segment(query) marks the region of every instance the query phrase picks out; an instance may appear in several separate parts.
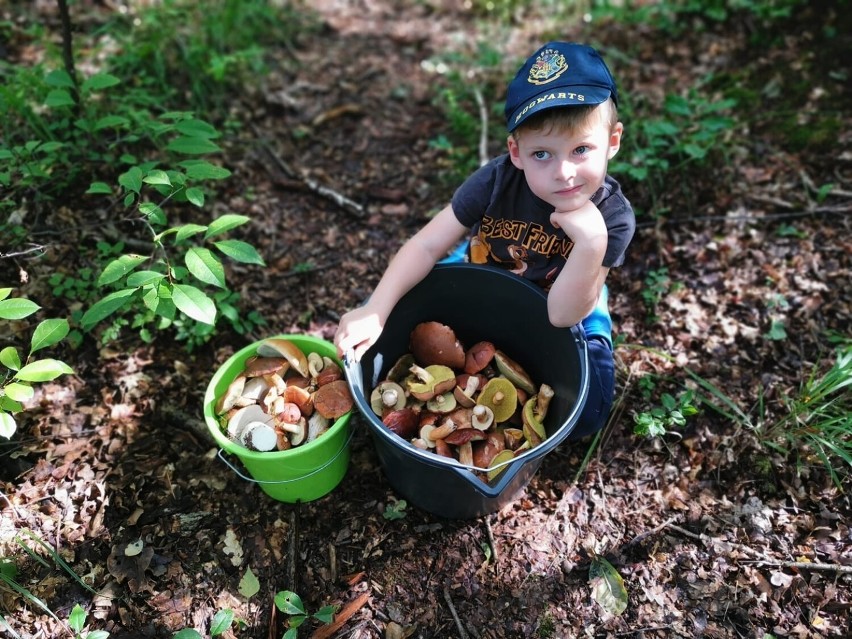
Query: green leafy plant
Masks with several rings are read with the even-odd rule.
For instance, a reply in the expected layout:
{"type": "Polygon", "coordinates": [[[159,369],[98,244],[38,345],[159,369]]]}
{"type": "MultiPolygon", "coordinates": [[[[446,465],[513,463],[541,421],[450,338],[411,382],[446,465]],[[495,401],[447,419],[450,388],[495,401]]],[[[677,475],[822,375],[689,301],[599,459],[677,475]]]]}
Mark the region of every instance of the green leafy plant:
{"type": "Polygon", "coordinates": [[[679,428],[685,426],[688,417],[697,414],[698,410],[694,405],[694,390],[687,390],[675,396],[664,392],[660,397],[660,405],[653,407],[646,411],[639,412],[634,414],[634,433],[638,435],[651,438],[664,436],[674,428],[679,428]]]}
{"type": "Polygon", "coordinates": [[[387,520],[391,521],[401,519],[406,516],[407,500],[398,500],[387,504],[383,513],[383,517],[387,520]]]}
{"type": "MultiPolygon", "coordinates": [[[[73,370],[64,362],[52,358],[32,359],[35,352],[54,345],[63,340],[69,332],[68,320],[63,319],[46,319],[38,324],[32,334],[26,356],[22,359],[18,347],[10,345],[0,349],[0,393],[0,436],[11,438],[17,429],[17,423],[13,415],[24,411],[23,403],[35,396],[33,384],[50,381],[64,374],[73,374],[73,370]]],[[[0,288],[0,320],[15,321],[23,319],[37,312],[41,307],[27,298],[10,298],[12,288],[0,288]]]]}
{"type": "Polygon", "coordinates": [[[647,318],[649,322],[655,321],[657,317],[657,308],[661,300],[671,289],[672,285],[667,266],[661,268],[649,271],[644,280],[644,287],[641,292],[641,297],[647,312],[647,318]]]}
{"type": "MultiPolygon", "coordinates": [[[[218,315],[223,315],[237,331],[245,332],[263,321],[256,315],[242,318],[235,303],[236,297],[227,287],[224,258],[248,264],[265,265],[254,246],[240,240],[224,238],[224,234],[250,221],[245,215],[225,214],[207,224],[190,223],[170,226],[165,211],[166,203],[189,204],[199,208],[205,205],[204,183],[230,176],[228,170],[199,157],[220,150],[213,140],[220,135],[212,126],[187,114],[173,113],[163,116],[164,130],[174,134],[166,148],[170,152],[192,158],[174,161],[173,168],[158,168],[149,164],[133,166],[117,178],[123,205],[131,210],[132,219],[148,232],[152,248],[148,254],[126,253],[108,262],[95,283],[101,289],[114,289],[92,305],[80,318],[81,327],[87,331],[119,311],[131,318],[119,317],[100,339],[113,338],[116,330],[128,325],[139,330],[142,339],[151,339],[151,330],[177,329],[177,338],[185,341],[189,349],[205,342],[213,334],[218,315]]],[[[87,193],[113,195],[113,188],[104,182],[93,182],[87,193]]]]}
{"type": "Polygon", "coordinates": [[[69,625],[74,633],[75,639],[105,639],[111,635],[106,631],[91,631],[84,634],[85,622],[87,617],[87,613],[79,604],[75,604],[69,617],[69,625]]]}
{"type": "MultiPolygon", "coordinates": [[[[234,612],[230,609],[224,609],[217,612],[212,619],[210,626],[210,636],[213,637],[221,636],[230,629],[234,621],[234,612]]],[[[202,635],[197,630],[190,628],[186,628],[177,632],[173,635],[173,639],[202,639],[202,635]]]]}
{"type": "Polygon", "coordinates": [[[337,607],[332,605],[324,606],[314,613],[308,613],[299,595],[292,591],[279,591],[274,598],[274,602],[277,608],[288,617],[286,621],[288,628],[281,639],[295,639],[298,635],[298,630],[310,617],[324,624],[332,623],[337,607]]]}

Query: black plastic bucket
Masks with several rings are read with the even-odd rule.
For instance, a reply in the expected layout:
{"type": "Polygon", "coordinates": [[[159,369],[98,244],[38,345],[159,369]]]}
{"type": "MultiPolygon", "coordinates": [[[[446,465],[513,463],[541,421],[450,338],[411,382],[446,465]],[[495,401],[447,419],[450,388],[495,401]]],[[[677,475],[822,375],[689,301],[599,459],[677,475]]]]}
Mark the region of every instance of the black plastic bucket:
{"type": "Polygon", "coordinates": [[[348,354],[344,359],[345,371],[358,408],[366,418],[383,471],[394,489],[413,505],[442,517],[457,519],[471,518],[494,512],[512,501],[529,482],[539,467],[544,456],[564,440],[576,424],[588,392],[588,355],[583,333],[578,327],[556,328],[548,321],[545,295],[537,286],[507,271],[472,264],[438,264],[423,280],[401,299],[390,315],[380,338],[356,364],[348,354]],[[521,365],[537,384],[548,383],[555,391],[544,423],[548,436],[540,445],[512,459],[492,483],[483,482],[472,467],[415,447],[389,430],[370,408],[369,395],[400,356],[409,352],[409,336],[414,326],[425,321],[436,321],[449,325],[466,348],[481,340],[489,340],[521,365]]]}

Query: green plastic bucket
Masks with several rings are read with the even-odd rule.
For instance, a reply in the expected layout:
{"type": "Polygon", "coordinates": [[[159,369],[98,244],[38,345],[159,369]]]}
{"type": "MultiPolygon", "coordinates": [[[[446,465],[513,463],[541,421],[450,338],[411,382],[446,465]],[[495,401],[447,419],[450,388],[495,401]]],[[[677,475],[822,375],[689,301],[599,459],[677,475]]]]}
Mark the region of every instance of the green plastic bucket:
{"type": "MultiPolygon", "coordinates": [[[[250,344],[233,355],[216,371],[208,386],[204,398],[204,415],[209,431],[220,448],[219,457],[242,478],[258,484],[263,491],[275,500],[292,503],[316,500],[331,492],[342,480],[347,470],[350,457],[349,445],[351,437],[349,421],[352,411],[338,418],[326,432],[312,442],[284,451],[262,452],[252,451],[231,440],[222,432],[215,413],[216,400],[224,393],[230,384],[244,369],[245,362],[254,355],[261,341],[250,344]],[[223,451],[235,455],[251,476],[246,476],[223,456],[223,451]]],[[[277,335],[273,338],[282,338],[290,341],[306,354],[313,352],[332,358],[340,364],[333,343],[309,336],[295,335],[277,335]]]]}

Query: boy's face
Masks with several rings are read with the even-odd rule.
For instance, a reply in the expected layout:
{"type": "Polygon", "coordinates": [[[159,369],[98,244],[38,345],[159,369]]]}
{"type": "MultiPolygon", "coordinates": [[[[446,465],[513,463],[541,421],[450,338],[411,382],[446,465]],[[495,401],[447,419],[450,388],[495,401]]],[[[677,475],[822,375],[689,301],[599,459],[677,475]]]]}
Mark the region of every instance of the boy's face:
{"type": "Polygon", "coordinates": [[[527,183],[536,196],[554,206],[557,211],[566,212],[578,209],[590,199],[603,183],[607,170],[608,162],[619,149],[623,128],[620,122],[611,130],[609,119],[609,105],[605,102],[592,112],[582,125],[572,130],[558,130],[554,127],[546,127],[540,130],[523,130],[516,141],[511,135],[507,141],[511,160],[516,167],[524,172],[527,183]]]}

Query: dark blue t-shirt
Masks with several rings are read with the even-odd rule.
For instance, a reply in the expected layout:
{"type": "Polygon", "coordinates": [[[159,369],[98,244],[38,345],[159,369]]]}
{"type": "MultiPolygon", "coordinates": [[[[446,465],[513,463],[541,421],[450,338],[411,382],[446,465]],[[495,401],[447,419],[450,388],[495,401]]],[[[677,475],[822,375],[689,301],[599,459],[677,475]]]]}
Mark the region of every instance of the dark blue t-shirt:
{"type": "MultiPolygon", "coordinates": [[[[526,181],[523,173],[512,164],[507,153],[496,158],[473,173],[457,190],[452,199],[452,207],[457,218],[463,225],[472,229],[468,258],[470,262],[504,268],[536,283],[548,290],[561,270],[574,244],[561,228],[552,226],[549,219],[554,207],[533,194],[526,181]]],[[[607,175],[604,183],[591,199],[603,216],[608,232],[608,243],[602,266],[617,267],[624,263],[626,250],[635,232],[635,215],[618,182],[607,175]]]]}

